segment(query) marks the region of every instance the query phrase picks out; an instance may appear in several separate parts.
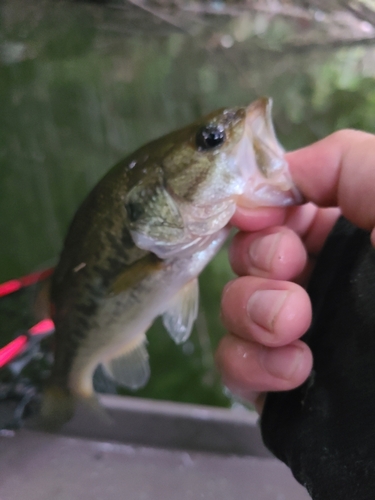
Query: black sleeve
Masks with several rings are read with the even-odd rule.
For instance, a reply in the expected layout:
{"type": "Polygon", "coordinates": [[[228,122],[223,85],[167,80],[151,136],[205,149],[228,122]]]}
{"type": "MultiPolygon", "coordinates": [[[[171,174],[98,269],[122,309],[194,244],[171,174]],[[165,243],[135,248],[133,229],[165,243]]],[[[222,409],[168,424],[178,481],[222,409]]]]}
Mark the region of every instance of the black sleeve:
{"type": "Polygon", "coordinates": [[[289,466],[297,480],[305,486],[314,500],[375,500],[375,251],[371,245],[369,233],[355,227],[341,217],[329,237],[316,265],[308,290],[313,306],[313,323],[303,339],[312,349],[314,360],[313,370],[307,381],[296,390],[268,394],[261,420],[262,433],[265,444],[275,455],[289,466]]]}

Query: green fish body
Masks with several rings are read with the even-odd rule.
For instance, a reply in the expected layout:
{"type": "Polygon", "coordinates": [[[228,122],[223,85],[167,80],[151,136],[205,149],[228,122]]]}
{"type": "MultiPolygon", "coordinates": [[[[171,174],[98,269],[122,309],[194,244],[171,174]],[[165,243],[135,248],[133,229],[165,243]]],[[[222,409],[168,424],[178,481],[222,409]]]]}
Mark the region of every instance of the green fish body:
{"type": "Polygon", "coordinates": [[[178,344],[188,338],[198,311],[198,275],[218,251],[228,235],[228,223],[238,203],[266,206],[290,205],[300,202],[299,194],[291,180],[282,150],[274,134],[271,118],[271,100],[263,98],[247,107],[219,110],[182,129],[149,143],[112,168],[93,189],[78,210],[70,226],[51,286],[52,317],[56,328],[55,362],[45,393],[41,413],[47,421],[62,423],[72,416],[77,399],[93,400],[93,374],[99,363],[118,384],[136,389],[146,384],[150,374],[146,344],[146,331],[157,316],[162,315],[165,327],[178,344]]]}

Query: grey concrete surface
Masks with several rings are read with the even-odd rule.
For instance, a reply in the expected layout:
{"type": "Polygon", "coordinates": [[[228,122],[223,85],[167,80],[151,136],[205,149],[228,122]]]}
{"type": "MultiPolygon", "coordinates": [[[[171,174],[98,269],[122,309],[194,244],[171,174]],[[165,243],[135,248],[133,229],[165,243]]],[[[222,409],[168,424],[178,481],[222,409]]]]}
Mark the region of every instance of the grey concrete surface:
{"type": "Polygon", "coordinates": [[[28,429],[0,433],[0,500],[243,500],[309,500],[308,494],[293,478],[290,472],[283,464],[268,456],[261,443],[255,415],[248,412],[238,412],[194,406],[106,396],[101,400],[112,419],[110,427],[101,425],[84,412],[57,435],[28,429]],[[240,447],[240,455],[232,451],[230,445],[233,435],[233,449],[237,449],[241,434],[244,441],[252,438],[254,444],[240,447]],[[220,452],[212,452],[216,447],[212,441],[220,440],[220,452]],[[170,449],[180,447],[190,439],[190,445],[183,449],[170,449]],[[183,431],[187,433],[184,439],[178,437],[183,431]],[[155,443],[146,445],[147,439],[155,443]]]}

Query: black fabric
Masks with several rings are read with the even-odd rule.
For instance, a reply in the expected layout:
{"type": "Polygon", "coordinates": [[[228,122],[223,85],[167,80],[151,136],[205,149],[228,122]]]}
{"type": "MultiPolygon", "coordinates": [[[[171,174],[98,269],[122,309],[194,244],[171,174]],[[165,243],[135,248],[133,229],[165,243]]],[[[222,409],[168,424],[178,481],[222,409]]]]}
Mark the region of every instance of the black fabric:
{"type": "Polygon", "coordinates": [[[313,324],[303,339],[312,349],[314,360],[313,370],[307,382],[293,391],[268,394],[261,420],[262,433],[265,444],[275,455],[289,466],[297,480],[305,486],[314,500],[375,500],[375,252],[370,243],[370,235],[341,218],[330,235],[317,263],[308,290],[313,306],[313,324]]]}

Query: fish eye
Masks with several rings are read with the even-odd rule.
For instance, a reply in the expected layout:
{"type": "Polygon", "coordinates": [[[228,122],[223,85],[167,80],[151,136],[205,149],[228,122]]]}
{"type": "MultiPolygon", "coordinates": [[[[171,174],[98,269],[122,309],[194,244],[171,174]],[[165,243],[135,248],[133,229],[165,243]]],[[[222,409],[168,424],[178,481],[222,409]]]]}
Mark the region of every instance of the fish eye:
{"type": "Polygon", "coordinates": [[[202,151],[212,149],[220,145],[225,141],[226,137],[223,125],[208,124],[199,129],[196,135],[196,144],[199,150],[202,151]]]}

